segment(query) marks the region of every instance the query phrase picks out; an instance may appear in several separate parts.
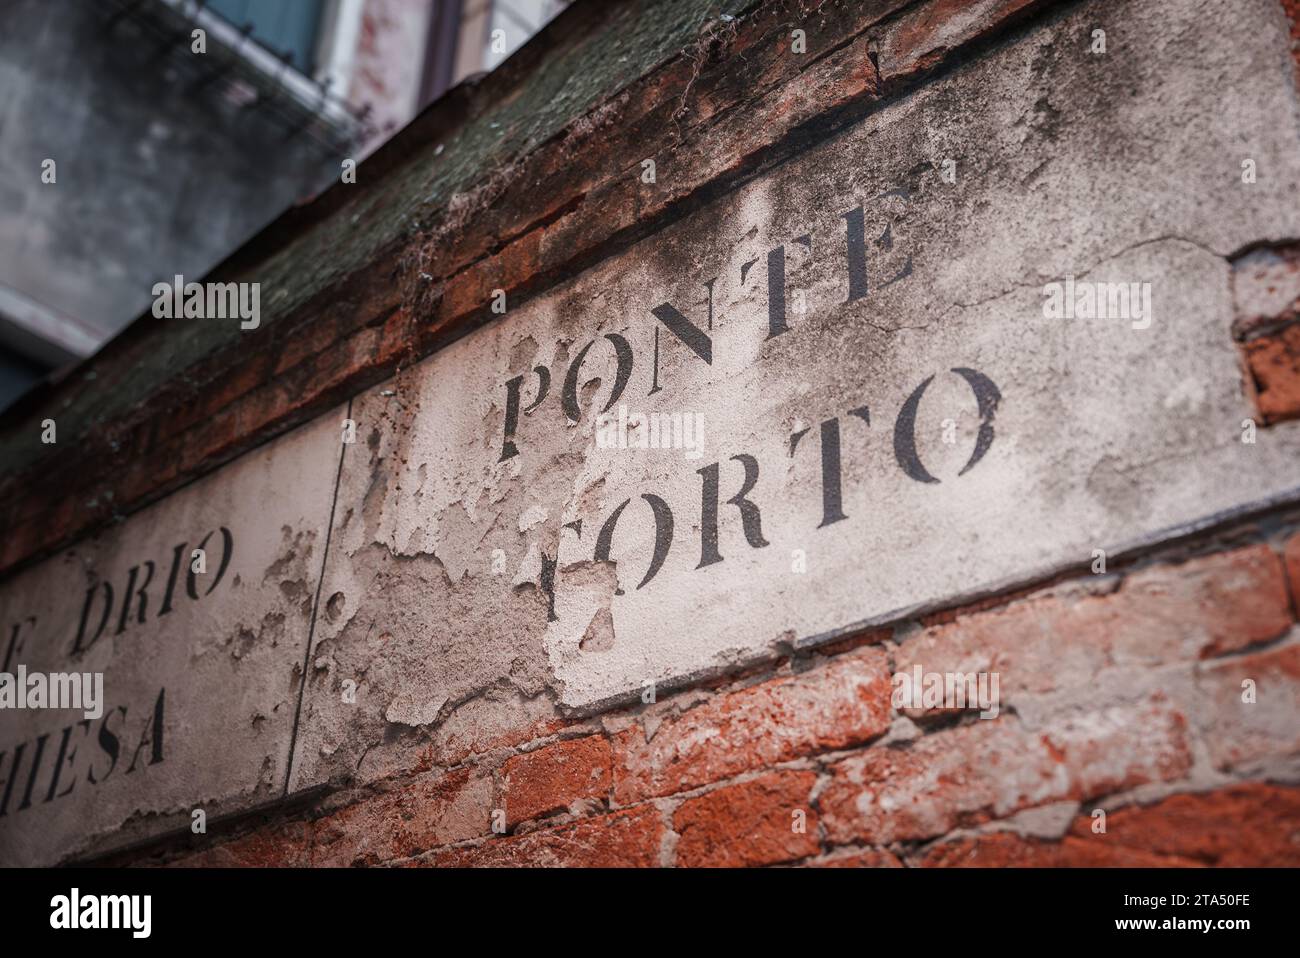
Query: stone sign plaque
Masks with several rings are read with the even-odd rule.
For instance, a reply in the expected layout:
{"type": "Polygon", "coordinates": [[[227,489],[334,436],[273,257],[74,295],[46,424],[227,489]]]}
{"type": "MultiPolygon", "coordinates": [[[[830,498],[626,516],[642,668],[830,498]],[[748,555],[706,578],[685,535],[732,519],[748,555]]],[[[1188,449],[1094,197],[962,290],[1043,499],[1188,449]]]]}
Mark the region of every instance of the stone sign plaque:
{"type": "Polygon", "coordinates": [[[340,449],[342,411],[261,447],[104,533],[0,583],[1,671],[37,684],[49,674],[102,675],[102,699],[94,709],[6,708],[0,712],[0,865],[52,864],[194,824],[196,810],[208,819],[279,797],[284,790],[313,604],[320,573],[340,449]]]}
{"type": "Polygon", "coordinates": [[[530,302],[494,301],[506,315],[353,402],[359,442],[346,451],[293,787],[324,779],[335,769],[382,769],[382,749],[480,697],[507,694],[580,712],[644,696],[648,689],[734,668],[748,661],[1035,577],[1297,491],[1300,486],[1300,422],[1246,433],[1251,409],[1231,334],[1230,256],[1264,238],[1300,235],[1300,161],[1282,18],[1232,18],[1210,35],[1191,0],[1162,0],[1115,14],[1106,58],[1090,55],[1086,41],[1105,4],[1080,6],[903,99],[530,302]],[[1242,184],[1243,150],[1269,175],[1242,184]],[[1187,48],[1147,44],[1145,37],[1184,36],[1187,48]]]}

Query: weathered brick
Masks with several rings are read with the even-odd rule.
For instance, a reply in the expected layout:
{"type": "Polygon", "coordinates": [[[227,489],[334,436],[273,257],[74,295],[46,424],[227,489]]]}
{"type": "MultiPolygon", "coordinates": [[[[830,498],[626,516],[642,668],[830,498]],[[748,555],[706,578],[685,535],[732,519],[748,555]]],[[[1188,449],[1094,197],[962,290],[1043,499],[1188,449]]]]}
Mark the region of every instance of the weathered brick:
{"type": "Polygon", "coordinates": [[[280,339],[278,353],[275,357],[274,372],[277,376],[324,351],[340,337],[338,325],[331,316],[317,314],[311,323],[302,324],[291,334],[280,339]]]}
{"type": "Polygon", "coordinates": [[[1243,344],[1242,348],[1252,380],[1255,403],[1266,425],[1300,417],[1300,323],[1294,323],[1272,334],[1260,336],[1243,344]]]}
{"type": "Polygon", "coordinates": [[[481,698],[468,703],[455,711],[434,730],[434,743],[428,752],[429,762],[447,766],[460,764],[473,756],[504,748],[516,748],[535,740],[556,734],[566,727],[566,723],[538,707],[539,699],[528,699],[500,704],[495,701],[481,698]]]}
{"type": "Polygon", "coordinates": [[[1084,867],[1190,867],[1198,863],[1185,859],[1161,856],[1103,841],[1104,836],[1095,836],[1097,841],[1070,836],[1058,841],[1030,838],[1006,832],[940,843],[927,850],[917,863],[924,867],[960,868],[981,867],[997,868],[1012,867],[1047,868],[1084,867]]]}
{"type": "Polygon", "coordinates": [[[378,348],[375,358],[377,363],[402,365],[402,360],[412,356],[416,345],[414,341],[415,331],[412,311],[403,306],[392,313],[385,321],[381,329],[378,348]]]}
{"type": "Polygon", "coordinates": [[[1188,706],[1197,706],[1194,717],[1204,728],[1203,735],[1215,766],[1226,769],[1254,761],[1300,753],[1300,644],[1289,644],[1249,655],[1229,658],[1209,664],[1196,676],[1195,701],[1188,706]],[[1247,680],[1253,683],[1254,702],[1245,701],[1247,680]]]}
{"type": "Polygon", "coordinates": [[[804,863],[805,867],[828,868],[897,868],[904,867],[902,862],[892,853],[883,849],[870,849],[847,854],[839,853],[804,863]]]}
{"type": "Polygon", "coordinates": [[[306,363],[287,374],[276,377],[241,397],[230,407],[237,411],[245,440],[259,429],[265,429],[289,414],[306,393],[303,385],[311,372],[312,364],[306,363]]]}
{"type": "Polygon", "coordinates": [[[523,835],[494,838],[477,845],[441,850],[415,863],[437,867],[655,867],[660,864],[660,851],[665,829],[660,813],[654,807],[642,806],[554,828],[535,831],[523,835]]]}
{"type": "Polygon", "coordinates": [[[171,867],[306,867],[312,863],[312,824],[308,822],[289,822],[255,830],[239,837],[184,856],[168,863],[171,867]]]}
{"type": "Polygon", "coordinates": [[[898,671],[909,671],[916,665],[933,672],[998,672],[1000,695],[1013,701],[1017,691],[1043,693],[1090,684],[1106,668],[1160,666],[1236,651],[1280,637],[1292,626],[1283,566],[1276,553],[1266,545],[1254,545],[1174,564],[1162,564],[1127,575],[1116,592],[1091,596],[1069,588],[1048,590],[999,608],[960,617],[903,641],[894,658],[898,671]]]}
{"type": "Polygon", "coordinates": [[[1154,804],[1120,809],[1108,814],[1105,835],[1092,835],[1090,817],[1082,816],[1072,825],[1071,834],[1084,839],[1093,838],[1162,856],[1183,858],[1219,867],[1255,866],[1270,867],[1300,867],[1300,788],[1253,781],[1204,793],[1175,795],[1154,804]]]}
{"type": "Polygon", "coordinates": [[[245,351],[247,355],[241,354],[239,361],[230,363],[227,369],[202,387],[197,404],[207,416],[228,405],[270,378],[273,362],[271,353],[254,349],[245,351]]]}
{"type": "Polygon", "coordinates": [[[617,736],[615,744],[614,794],[617,803],[628,804],[645,797],[671,794],[807,754],[860,744],[887,731],[891,720],[889,675],[886,656],[880,649],[867,648],[832,660],[804,673],[724,694],[677,716],[664,719],[648,740],[640,723],[617,736]]]}
{"type": "Polygon", "coordinates": [[[816,813],[810,804],[809,797],[817,777],[815,772],[787,771],[776,773],[746,782],[722,787],[683,802],[674,813],[673,826],[679,837],[676,847],[676,864],[688,867],[745,867],[791,861],[816,854],[819,849],[816,813]]]}
{"type": "Polygon", "coordinates": [[[384,792],[362,799],[315,822],[313,865],[330,866],[379,863],[410,857],[435,847],[491,833],[492,789],[490,777],[467,768],[443,774],[423,775],[384,792]]]}
{"type": "Polygon", "coordinates": [[[1231,276],[1234,304],[1233,334],[1239,339],[1245,340],[1258,333],[1300,320],[1300,243],[1277,246],[1268,246],[1253,250],[1233,261],[1231,276]]]}
{"type": "Polygon", "coordinates": [[[1039,0],[940,0],[933,3],[919,5],[901,18],[882,39],[879,49],[880,70],[887,83],[895,83],[933,67],[952,51],[972,41],[993,33],[1018,16],[1039,5],[1039,0]]]}
{"type": "Polygon", "coordinates": [[[1281,0],[1282,5],[1290,21],[1293,59],[1295,59],[1297,84],[1300,85],[1300,0],[1281,0]]]}
{"type": "Polygon", "coordinates": [[[908,748],[873,748],[835,764],[832,781],[818,799],[827,833],[836,844],[860,841],[875,844],[935,837],[955,827],[969,826],[1052,801],[1087,798],[1150,782],[1175,780],[1184,776],[1192,765],[1184,718],[1160,700],[1138,707],[1118,707],[1092,713],[1068,715],[1041,729],[1029,728],[1012,714],[926,735],[908,748]]]}
{"type": "Polygon", "coordinates": [[[515,289],[533,279],[539,271],[540,263],[539,253],[546,230],[541,226],[536,226],[525,233],[513,239],[499,254],[500,270],[500,286],[508,290],[515,289]]]}
{"type": "Polygon", "coordinates": [[[1204,793],[1178,794],[1149,805],[1124,808],[1108,813],[1105,833],[1094,833],[1092,815],[1082,813],[1060,841],[1029,839],[1006,831],[937,844],[920,856],[919,864],[931,867],[1175,867],[1198,866],[1233,867],[1295,867],[1300,864],[1300,789],[1258,782],[1237,785],[1204,793]]]}
{"type": "Polygon", "coordinates": [[[248,397],[246,396],[200,423],[173,441],[180,443],[183,470],[194,470],[204,465],[218,462],[229,456],[239,445],[241,437],[239,421],[240,411],[248,397]]]}
{"type": "Polygon", "coordinates": [[[476,264],[446,280],[438,310],[438,325],[446,327],[465,317],[476,315],[485,318],[490,315],[492,291],[496,287],[486,265],[476,264]]]}
{"type": "Polygon", "coordinates": [[[370,361],[378,348],[380,327],[366,327],[354,332],[317,355],[312,366],[312,397],[324,394],[337,387],[344,387],[357,381],[360,376],[370,370],[370,361]]]}
{"type": "Polygon", "coordinates": [[[1293,615],[1300,620],[1300,533],[1296,533],[1289,538],[1284,547],[1284,561],[1288,575],[1293,615]]]}
{"type": "Polygon", "coordinates": [[[611,746],[603,736],[589,736],[583,738],[559,742],[512,757],[503,766],[502,798],[510,826],[551,812],[562,811],[583,800],[604,800],[608,796],[611,778],[611,746]]]}

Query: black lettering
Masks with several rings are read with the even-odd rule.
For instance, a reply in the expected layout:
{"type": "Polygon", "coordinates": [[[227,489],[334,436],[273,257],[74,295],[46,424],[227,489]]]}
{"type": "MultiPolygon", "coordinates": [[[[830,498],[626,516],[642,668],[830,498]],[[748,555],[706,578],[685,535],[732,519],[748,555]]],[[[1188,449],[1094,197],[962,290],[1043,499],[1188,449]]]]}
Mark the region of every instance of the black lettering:
{"type": "MultiPolygon", "coordinates": [[[[701,559],[696,568],[701,568],[724,560],[718,547],[719,464],[715,463],[696,471],[702,478],[701,559]]],[[[730,458],[743,464],[745,477],[740,491],[726,502],[737,507],[740,513],[744,535],[750,546],[756,548],[768,545],[761,532],[761,518],[759,508],[747,497],[758,481],[759,469],[756,459],[748,454],[739,454],[730,458]]]]}
{"type": "Polygon", "coordinates": [[[820,429],[821,449],[823,516],[818,529],[847,518],[842,507],[842,469],[840,439],[840,429],[838,417],[823,421],[820,429]]]}
{"type": "Polygon", "coordinates": [[[915,420],[921,398],[934,377],[932,376],[924,380],[913,392],[904,403],[896,420],[893,439],[895,456],[906,475],[916,481],[926,483],[936,483],[940,481],[930,473],[921,462],[916,447],[915,420]]]}
{"type": "Polygon", "coordinates": [[[179,569],[185,555],[187,543],[182,541],[174,549],[173,558],[163,601],[158,613],[159,618],[172,610],[172,602],[179,569]]]}
{"type": "MultiPolygon", "coordinates": [[[[518,426],[520,411],[522,385],[525,377],[521,375],[513,378],[507,382],[507,397],[503,432],[504,436],[502,450],[498,461],[505,461],[517,455],[519,451],[514,439],[518,426]]],[[[536,397],[522,412],[528,412],[537,407],[545,398],[549,391],[551,378],[549,368],[538,364],[533,371],[538,378],[538,389],[536,397]]]]}
{"type": "Polygon", "coordinates": [[[65,791],[56,794],[57,787],[65,764],[71,766],[75,764],[76,750],[75,746],[69,754],[68,747],[72,731],[79,725],[83,730],[83,734],[88,733],[91,724],[90,720],[83,720],[65,728],[61,741],[49,788],[44,801],[48,803],[56,797],[62,798],[71,792],[75,784],[75,774],[70,780],[65,791]]]}
{"type": "MultiPolygon", "coordinates": [[[[894,432],[894,448],[896,460],[908,476],[918,482],[937,483],[941,481],[933,476],[920,461],[916,446],[915,421],[921,398],[934,377],[930,376],[922,382],[906,400],[896,420],[894,432]]],[[[987,452],[994,439],[993,421],[1001,398],[999,390],[986,376],[970,368],[960,367],[950,370],[961,376],[971,387],[977,402],[981,421],[974,449],[971,456],[958,475],[963,475],[977,464],[987,452]]]]}
{"type": "Polygon", "coordinates": [[[73,655],[78,655],[92,646],[102,634],[107,624],[113,603],[113,590],[109,582],[105,581],[96,586],[92,586],[88,589],[78,631],[72,651],[73,655]],[[94,598],[98,591],[101,585],[105,596],[104,609],[97,629],[92,637],[87,641],[85,635],[87,625],[94,598]]]}
{"type": "MultiPolygon", "coordinates": [[[[666,302],[651,309],[652,314],[698,357],[711,366],[712,360],[712,345],[711,338],[707,333],[696,326],[671,304],[666,302]]],[[[713,326],[713,287],[716,277],[705,283],[708,294],[708,328],[711,332],[713,326]]],[[[657,384],[657,367],[655,380],[657,384]]]]}
{"type": "MultiPolygon", "coordinates": [[[[671,509],[661,497],[648,493],[641,496],[651,507],[655,523],[655,540],[652,557],[648,570],[636,588],[641,589],[655,577],[666,559],[673,537],[674,522],[671,509]]],[[[623,511],[630,504],[630,499],[626,499],[615,508],[598,533],[594,556],[595,561],[609,561],[613,534],[616,524],[623,511]]],[[[620,588],[616,588],[615,595],[624,594],[620,588]]]]}
{"type": "Polygon", "coordinates": [[[36,621],[35,617],[29,616],[24,620],[14,624],[2,666],[0,666],[0,672],[10,673],[14,670],[10,667],[15,663],[15,656],[21,653],[24,645],[20,635],[21,629],[24,624],[29,625],[34,628],[36,621]]]}
{"type": "Polygon", "coordinates": [[[118,629],[116,634],[120,635],[125,631],[130,613],[133,597],[139,597],[137,622],[142,623],[146,620],[147,604],[147,597],[145,591],[151,582],[154,572],[154,562],[147,560],[143,563],[146,568],[146,576],[144,582],[136,589],[136,580],[140,565],[134,566],[129,571],[127,587],[124,593],[120,612],[118,629]]]}
{"type": "Polygon", "coordinates": [[[786,318],[785,277],[785,249],[783,244],[769,251],[767,257],[768,275],[767,279],[768,291],[768,308],[769,330],[767,338],[770,339],[787,331],[786,318]]]}
{"type": "MultiPolygon", "coordinates": [[[[616,403],[623,393],[631,374],[633,366],[633,352],[631,346],[624,337],[618,334],[610,333],[603,337],[611,342],[615,349],[616,357],[616,368],[615,381],[609,398],[601,412],[606,412],[616,403]]],[[[562,407],[567,418],[574,423],[580,421],[581,415],[577,392],[580,369],[589,351],[595,343],[594,341],[585,346],[572,361],[567,372],[562,394],[562,407]]]]}
{"type": "MultiPolygon", "coordinates": [[[[19,770],[26,743],[20,743],[13,752],[13,762],[9,772],[3,797],[0,801],[0,817],[4,816],[7,812],[8,807],[18,775],[19,770]]],[[[3,765],[4,752],[0,752],[0,765],[3,765]]]]}
{"type": "Polygon", "coordinates": [[[125,774],[133,773],[141,753],[147,744],[151,746],[151,757],[147,765],[157,764],[163,760],[164,723],[164,705],[165,689],[160,689],[151,718],[143,730],[141,739],[133,756],[132,761],[125,774]]]}
{"type": "Polygon", "coordinates": [[[94,773],[93,765],[88,771],[87,780],[92,784],[96,784],[107,779],[115,768],[120,754],[120,741],[118,737],[109,727],[109,719],[119,711],[124,722],[127,715],[127,709],[124,705],[106,713],[101,723],[97,739],[101,750],[111,758],[110,766],[101,779],[97,779],[94,773]]]}
{"type": "MultiPolygon", "coordinates": [[[[850,303],[867,295],[870,290],[865,235],[865,218],[863,206],[859,206],[841,215],[846,221],[847,247],[847,262],[849,281],[849,292],[846,302],[850,303]]],[[[912,259],[909,254],[905,263],[891,279],[878,284],[878,288],[883,289],[911,275],[912,269],[912,259]]],[[[887,223],[877,242],[880,249],[887,253],[893,250],[892,225],[887,223]]],[[[882,194],[875,200],[896,197],[906,200],[911,198],[908,190],[900,188],[882,194]]]]}
{"type": "Polygon", "coordinates": [[[966,379],[976,398],[981,421],[975,446],[968,461],[958,475],[963,475],[976,465],[983,457],[990,447],[994,438],[993,420],[1002,397],[995,384],[985,376],[974,369],[959,367],[951,370],[966,379]]]}
{"type": "MultiPolygon", "coordinates": [[[[219,528],[222,538],[222,559],[210,585],[204,594],[209,596],[217,586],[226,572],[233,554],[233,536],[229,529],[223,526],[219,528]]],[[[197,600],[199,596],[197,590],[197,575],[191,566],[187,572],[187,591],[191,599],[197,600]]],[[[199,543],[197,548],[204,549],[213,532],[209,532],[199,543]]]]}
{"type": "Polygon", "coordinates": [[[37,740],[37,745],[23,799],[17,810],[19,811],[30,808],[32,796],[44,749],[50,733],[44,733],[37,740]]]}

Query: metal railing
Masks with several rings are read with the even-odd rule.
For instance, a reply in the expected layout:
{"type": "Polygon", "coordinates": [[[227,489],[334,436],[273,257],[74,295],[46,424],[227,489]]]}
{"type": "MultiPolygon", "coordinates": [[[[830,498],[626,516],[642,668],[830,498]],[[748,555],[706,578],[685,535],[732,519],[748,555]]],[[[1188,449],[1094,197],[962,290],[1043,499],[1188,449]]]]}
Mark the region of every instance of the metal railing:
{"type": "Polygon", "coordinates": [[[103,28],[106,38],[130,30],[141,58],[174,68],[191,94],[209,98],[229,109],[259,113],[283,128],[286,141],[306,138],[328,155],[346,155],[356,145],[367,140],[375,132],[369,121],[369,108],[356,109],[330,89],[329,78],[318,81],[301,73],[290,63],[291,51],[273,52],[253,38],[253,24],[234,25],[205,7],[205,0],[102,0],[106,9],[103,28]],[[192,53],[193,30],[203,29],[207,51],[202,55],[192,53]]]}

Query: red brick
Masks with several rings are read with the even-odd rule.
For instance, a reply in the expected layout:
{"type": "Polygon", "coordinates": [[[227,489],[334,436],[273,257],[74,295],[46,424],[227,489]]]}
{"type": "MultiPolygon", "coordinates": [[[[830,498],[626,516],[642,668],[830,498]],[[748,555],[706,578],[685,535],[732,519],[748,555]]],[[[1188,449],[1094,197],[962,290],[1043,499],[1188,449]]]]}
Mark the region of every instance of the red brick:
{"type": "Polygon", "coordinates": [[[886,732],[892,719],[887,658],[880,649],[868,648],[832,660],[799,675],[769,681],[750,688],[723,694],[678,716],[665,718],[648,740],[640,723],[617,736],[615,743],[614,796],[619,804],[629,804],[645,797],[667,795],[808,754],[860,744],[886,732]]]}
{"type": "Polygon", "coordinates": [[[676,864],[688,867],[746,867],[791,861],[817,854],[819,846],[816,812],[810,805],[809,796],[818,776],[812,771],[788,771],[775,773],[751,781],[722,787],[682,803],[673,815],[673,826],[679,837],[676,847],[676,864]]]}
{"type": "Polygon", "coordinates": [[[566,723],[561,719],[550,717],[535,718],[529,721],[526,713],[521,721],[519,709],[525,709],[533,702],[511,703],[508,707],[497,708],[495,702],[477,698],[454,712],[434,731],[434,744],[426,751],[430,763],[446,766],[460,764],[477,755],[504,748],[514,749],[538,739],[554,735],[565,729],[566,723]]]}
{"type": "Polygon", "coordinates": [[[254,389],[270,378],[272,370],[272,354],[257,348],[245,348],[240,350],[239,360],[231,358],[216,376],[199,389],[196,405],[200,406],[205,417],[228,405],[239,397],[254,389]]]}
{"type": "MultiPolygon", "coordinates": [[[[437,316],[439,326],[446,327],[466,317],[476,315],[483,319],[493,315],[490,311],[493,288],[499,288],[491,261],[482,261],[449,278],[444,288],[437,316]]],[[[507,310],[510,304],[507,296],[507,310]]]]}
{"type": "Polygon", "coordinates": [[[1079,815],[1064,838],[1058,841],[1028,839],[1009,833],[997,833],[935,845],[918,862],[929,867],[1162,867],[1205,866],[1228,867],[1297,867],[1300,863],[1300,789],[1261,783],[1247,783],[1204,793],[1176,795],[1149,805],[1119,809],[1108,814],[1105,833],[1094,833],[1091,814],[1079,815]]]}
{"type": "Polygon", "coordinates": [[[1292,625],[1283,567],[1275,552],[1265,545],[1256,545],[1173,564],[1164,564],[1127,575],[1116,593],[1101,595],[1073,594],[1064,589],[1049,590],[1003,607],[959,617],[904,641],[894,657],[897,670],[908,671],[916,664],[931,672],[997,672],[1000,696],[1013,698],[1016,692],[1044,693],[1091,684],[1105,669],[1167,665],[1239,650],[1283,636],[1292,625]]]}
{"type": "Polygon", "coordinates": [[[1282,5],[1290,21],[1291,27],[1292,51],[1296,66],[1296,74],[1297,84],[1300,85],[1300,0],[1281,0],[1282,5]]]}
{"type": "Polygon", "coordinates": [[[1284,548],[1284,560],[1288,575],[1293,615],[1300,620],[1300,532],[1291,536],[1284,548]]]}
{"type": "Polygon", "coordinates": [[[126,466],[116,474],[117,486],[115,493],[128,500],[142,498],[157,487],[157,476],[159,463],[151,456],[146,455],[130,459],[126,466]]]}
{"type": "Polygon", "coordinates": [[[1272,334],[1260,336],[1245,343],[1241,346],[1252,379],[1255,404],[1266,425],[1300,417],[1300,323],[1294,323],[1272,334]]]}
{"type": "Polygon", "coordinates": [[[568,808],[577,802],[607,800],[611,779],[611,746],[601,735],[583,738],[560,742],[509,758],[503,768],[502,798],[509,825],[568,808]]]}
{"type": "Polygon", "coordinates": [[[494,838],[473,846],[446,849],[420,860],[417,864],[439,867],[657,867],[660,863],[660,850],[666,830],[658,810],[647,805],[563,826],[531,832],[523,835],[494,838]]]}
{"type": "Polygon", "coordinates": [[[1230,277],[1233,293],[1235,318],[1232,327],[1234,338],[1245,340],[1260,332],[1266,332],[1300,319],[1300,243],[1263,246],[1233,260],[1230,277]]]}
{"type": "Polygon", "coordinates": [[[182,450],[182,469],[190,470],[219,461],[231,453],[238,445],[242,434],[239,427],[239,411],[243,404],[242,399],[195,426],[181,437],[177,437],[172,442],[179,442],[182,450]]]}
{"type": "MultiPolygon", "coordinates": [[[[869,55],[871,41],[865,35],[825,58],[815,62],[788,86],[771,89],[748,104],[745,110],[724,110],[703,136],[685,136],[678,142],[671,142],[652,157],[656,165],[656,184],[643,184],[633,172],[603,183],[591,191],[578,215],[562,216],[543,236],[540,269],[556,272],[575,257],[590,252],[617,232],[660,215],[721,176],[736,174],[755,163],[762,153],[784,134],[826,112],[878,97],[877,76],[869,55]],[[599,211],[601,229],[593,231],[591,211],[599,211]],[[726,151],[715,148],[720,141],[728,144],[726,151]]],[[[462,314],[473,299],[460,296],[455,304],[444,303],[447,320],[462,314]]]]}
{"type": "MultiPolygon", "coordinates": [[[[715,117],[730,118],[736,106],[789,81],[817,88],[818,83],[795,75],[822,61],[827,54],[905,4],[905,0],[878,0],[872,3],[826,6],[800,23],[807,31],[807,53],[791,57],[789,10],[776,4],[758,8],[735,23],[735,30],[716,29],[716,56],[701,56],[702,50],[688,49],[635,82],[616,98],[572,124],[555,149],[540,149],[522,158],[510,177],[511,203],[494,202],[506,187],[487,188],[470,204],[477,214],[460,229],[449,230],[439,258],[455,265],[484,258],[505,237],[521,236],[527,224],[550,223],[581,204],[587,208],[579,233],[585,245],[604,240],[609,231],[608,203],[594,202],[586,195],[610,178],[609,156],[632,156],[638,165],[646,143],[666,140],[728,142],[723,135],[711,130],[715,117]]],[[[789,128],[785,125],[768,128],[765,139],[774,140],[789,128]]],[[[626,165],[615,172],[614,179],[637,178],[626,165]]],[[[851,68],[866,60],[865,56],[839,60],[851,68]]]]}
{"type": "Polygon", "coordinates": [[[1046,803],[1070,799],[1080,800],[1146,783],[1175,780],[1185,776],[1192,763],[1183,717],[1160,700],[1138,707],[1120,707],[1084,714],[1069,714],[1040,729],[1029,728],[1012,714],[926,735],[907,748],[877,747],[833,765],[833,780],[819,798],[823,824],[833,843],[887,844],[901,840],[926,839],[1046,803]]]}
{"type": "Polygon", "coordinates": [[[538,226],[511,241],[499,254],[500,270],[500,289],[513,290],[532,279],[539,272],[539,252],[546,228],[538,226]]]}
{"type": "Polygon", "coordinates": [[[928,849],[918,862],[923,867],[960,868],[983,867],[996,868],[1013,867],[1050,868],[1079,867],[1190,867],[1198,863],[1185,859],[1161,856],[1102,841],[1105,836],[1095,836],[1096,841],[1075,837],[1067,837],[1059,841],[1035,839],[1004,832],[946,842],[928,849]]]}
{"type": "Polygon", "coordinates": [[[893,83],[934,67],[949,53],[970,42],[993,33],[1021,14],[1038,5],[1041,0],[938,0],[936,2],[920,4],[901,18],[883,38],[879,51],[880,69],[887,83],[893,83]]]}
{"type": "MultiPolygon", "coordinates": [[[[160,443],[169,441],[189,430],[207,417],[208,412],[194,394],[192,388],[183,392],[166,398],[172,400],[154,413],[155,433],[160,443]]],[[[165,398],[161,396],[155,401],[161,401],[165,398]]]]}
{"type": "Polygon", "coordinates": [[[412,356],[415,345],[413,314],[407,307],[402,306],[386,319],[381,330],[376,361],[385,364],[405,365],[404,360],[412,356]]]}
{"type": "Polygon", "coordinates": [[[1208,745],[1210,756],[1216,767],[1226,769],[1257,761],[1300,753],[1300,645],[1290,644],[1249,655],[1229,658],[1208,665],[1197,675],[1194,704],[1198,707],[1194,717],[1204,728],[1202,736],[1208,745]],[[1253,703],[1243,701],[1245,680],[1254,682],[1255,699],[1253,703]]]}
{"type": "Polygon", "coordinates": [[[41,531],[36,535],[47,536],[51,539],[71,534],[75,530],[77,522],[86,512],[92,510],[101,516],[107,513],[107,506],[111,505],[106,496],[78,488],[65,489],[64,495],[57,500],[52,510],[39,517],[44,522],[26,523],[25,528],[41,531]]]}
{"type": "Polygon", "coordinates": [[[326,393],[333,389],[346,387],[371,366],[371,360],[378,347],[381,329],[377,327],[365,327],[355,331],[316,356],[312,369],[310,396],[315,397],[326,393]]]}
{"type": "Polygon", "coordinates": [[[266,428],[290,415],[307,391],[302,385],[311,370],[304,366],[297,371],[298,380],[285,376],[277,377],[241,397],[231,408],[236,410],[243,438],[247,440],[259,430],[266,428]]]}
{"type": "Polygon", "coordinates": [[[324,351],[342,335],[333,316],[317,313],[312,317],[312,321],[300,324],[294,331],[283,337],[275,360],[274,373],[277,376],[324,351]]]}
{"type": "Polygon", "coordinates": [[[1091,833],[1091,817],[1081,817],[1070,830],[1077,837],[1097,839],[1162,856],[1179,857],[1221,867],[1255,866],[1264,867],[1300,867],[1300,788],[1253,782],[1204,793],[1176,795],[1154,804],[1121,809],[1108,814],[1105,835],[1091,833]]]}
{"type": "Polygon", "coordinates": [[[312,823],[292,822],[266,828],[258,829],[240,837],[188,855],[169,863],[173,867],[306,867],[311,863],[312,823]]]}
{"type": "Polygon", "coordinates": [[[463,768],[443,775],[426,775],[357,802],[316,821],[313,865],[336,866],[380,863],[413,856],[432,848],[491,833],[492,794],[490,778],[463,768]]]}

